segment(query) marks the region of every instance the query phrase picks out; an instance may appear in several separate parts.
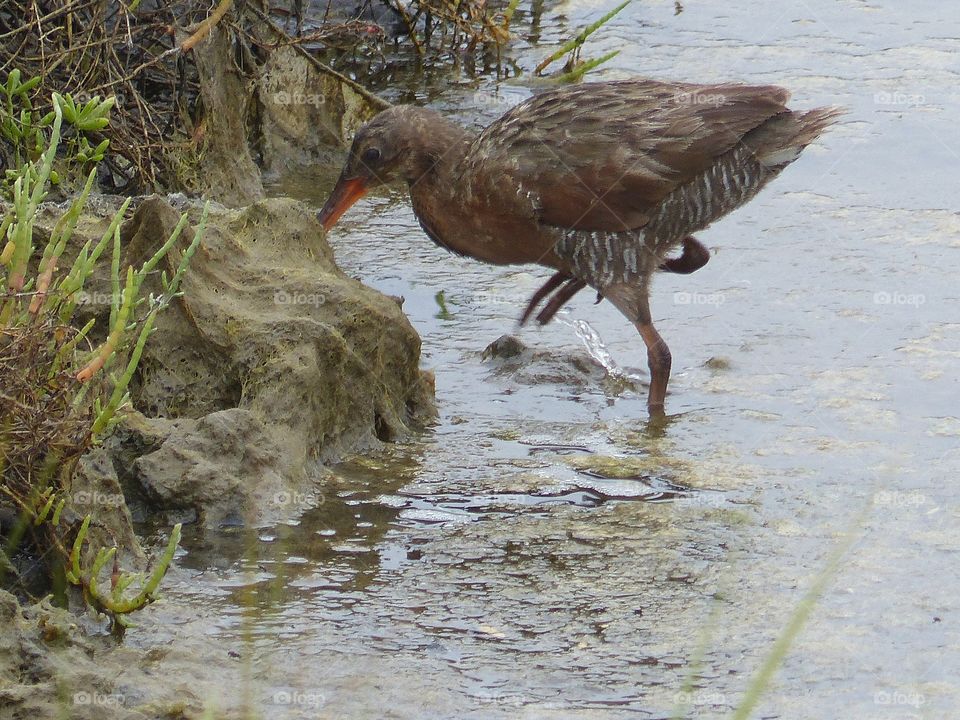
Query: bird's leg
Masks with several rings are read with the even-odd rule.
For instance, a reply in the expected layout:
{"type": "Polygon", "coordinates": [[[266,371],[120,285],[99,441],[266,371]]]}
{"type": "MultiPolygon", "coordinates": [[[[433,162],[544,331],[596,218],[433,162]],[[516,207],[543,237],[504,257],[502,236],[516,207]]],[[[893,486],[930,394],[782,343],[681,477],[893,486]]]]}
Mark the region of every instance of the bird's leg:
{"type": "Polygon", "coordinates": [[[636,327],[645,343],[650,374],[650,384],[648,394],[648,410],[652,416],[663,416],[666,391],[670,375],[672,360],[669,348],[653,325],[649,305],[649,285],[645,282],[641,285],[628,286],[624,285],[612,286],[605,289],[605,295],[636,327]]]}
{"type": "MultiPolygon", "coordinates": [[[[520,319],[520,325],[523,326],[540,301],[554,293],[536,318],[537,322],[541,325],[547,324],[565,303],[571,299],[575,294],[585,287],[587,283],[558,271],[543,286],[536,291],[527,305],[520,319]]],[[[602,299],[598,294],[598,302],[602,299]]]]}
{"type": "Polygon", "coordinates": [[[667,395],[667,384],[670,380],[670,366],[673,360],[668,347],[653,325],[653,321],[650,316],[650,301],[645,292],[638,308],[638,316],[634,323],[639,331],[644,343],[647,347],[647,365],[650,369],[650,391],[647,395],[647,408],[651,414],[663,414],[663,402],[667,395]]]}
{"type": "Polygon", "coordinates": [[[524,325],[528,318],[539,303],[548,295],[565,282],[570,279],[570,276],[558,271],[546,281],[543,286],[536,291],[528,303],[519,321],[520,326],[524,325]]]}
{"type": "Polygon", "coordinates": [[[710,252],[702,243],[692,236],[688,236],[682,241],[683,251],[680,257],[665,260],[659,267],[662,271],[679,274],[690,274],[704,266],[710,258],[710,252]]]}
{"type": "Polygon", "coordinates": [[[651,379],[648,395],[648,410],[653,414],[663,414],[666,390],[670,375],[672,360],[670,350],[651,322],[647,311],[646,320],[639,320],[635,324],[647,348],[648,364],[651,379]]]}
{"type": "Polygon", "coordinates": [[[554,294],[546,305],[536,317],[537,322],[541,325],[547,324],[565,303],[571,299],[574,295],[586,286],[585,282],[575,278],[571,278],[558,290],[554,294]]]}

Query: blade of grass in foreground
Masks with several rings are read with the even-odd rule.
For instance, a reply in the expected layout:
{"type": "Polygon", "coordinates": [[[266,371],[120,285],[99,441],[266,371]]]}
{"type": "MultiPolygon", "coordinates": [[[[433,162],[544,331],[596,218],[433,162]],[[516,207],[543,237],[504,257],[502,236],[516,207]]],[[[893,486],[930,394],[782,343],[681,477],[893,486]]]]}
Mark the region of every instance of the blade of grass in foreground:
{"type": "Polygon", "coordinates": [[[624,8],[629,4],[630,0],[626,0],[598,20],[585,28],[572,39],[567,42],[545,59],[538,64],[534,71],[534,75],[540,75],[545,68],[571,51],[581,47],[590,35],[620,12],[624,8]]]}
{"type": "MultiPolygon", "coordinates": [[[[691,657],[685,679],[679,691],[675,697],[674,709],[671,715],[671,720],[683,720],[690,711],[690,699],[693,694],[697,678],[704,666],[706,657],[716,631],[722,621],[721,614],[724,607],[725,599],[729,597],[728,592],[732,587],[733,573],[725,573],[720,580],[720,586],[714,595],[710,612],[706,620],[701,627],[700,637],[691,657]]],[[[739,552],[732,557],[729,564],[733,566],[740,560],[739,552]]]]}
{"type": "Polygon", "coordinates": [[[803,628],[823,593],[835,577],[841,565],[841,561],[853,545],[863,534],[857,530],[862,530],[866,519],[873,507],[872,500],[866,506],[862,512],[858,514],[828,557],[827,561],[798,605],[789,621],[778,637],[766,658],[747,688],[743,700],[732,716],[732,720],[747,720],[772,682],[774,674],[783,662],[790,647],[803,628]]]}

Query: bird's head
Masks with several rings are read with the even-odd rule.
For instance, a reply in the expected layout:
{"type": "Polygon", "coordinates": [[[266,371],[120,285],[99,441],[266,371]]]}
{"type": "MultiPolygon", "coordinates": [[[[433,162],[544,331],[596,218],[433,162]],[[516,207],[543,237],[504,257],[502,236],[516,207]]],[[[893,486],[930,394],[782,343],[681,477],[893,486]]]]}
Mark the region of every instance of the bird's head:
{"type": "Polygon", "coordinates": [[[417,181],[423,173],[429,171],[437,159],[432,149],[431,136],[437,123],[446,123],[434,112],[424,108],[400,105],[386,109],[360,128],[355,135],[345,165],[330,196],[318,216],[325,230],[329,230],[348,209],[371,189],[401,179],[411,184],[417,181]]]}

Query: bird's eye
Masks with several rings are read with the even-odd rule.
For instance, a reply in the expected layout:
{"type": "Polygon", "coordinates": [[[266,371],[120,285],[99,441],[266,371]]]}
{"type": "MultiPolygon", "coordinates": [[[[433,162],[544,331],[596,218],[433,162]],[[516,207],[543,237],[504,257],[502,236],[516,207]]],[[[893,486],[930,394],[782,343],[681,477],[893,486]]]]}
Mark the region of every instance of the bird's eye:
{"type": "Polygon", "coordinates": [[[370,147],[363,152],[361,156],[361,161],[368,166],[376,163],[381,159],[381,153],[379,149],[375,147],[370,147]]]}

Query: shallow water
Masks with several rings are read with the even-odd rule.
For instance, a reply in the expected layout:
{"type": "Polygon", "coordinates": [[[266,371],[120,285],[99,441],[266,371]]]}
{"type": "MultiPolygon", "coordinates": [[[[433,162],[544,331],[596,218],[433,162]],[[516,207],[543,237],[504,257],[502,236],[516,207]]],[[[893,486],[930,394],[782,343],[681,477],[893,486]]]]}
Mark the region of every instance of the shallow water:
{"type": "MultiPolygon", "coordinates": [[[[548,271],[534,268],[495,268],[448,255],[425,239],[400,191],[361,200],[329,236],[342,269],[385,292],[405,297],[404,309],[423,338],[423,366],[435,370],[440,421],[422,437],[340,465],[322,503],[293,526],[188,540],[164,597],[130,641],[151,647],[171,642],[166,671],[219,708],[247,707],[268,718],[547,718],[727,716],[837,544],[852,532],[856,542],[786,658],[755,718],[944,718],[960,716],[956,571],[960,421],[958,414],[960,216],[957,212],[960,18],[946,3],[843,0],[767,3],[733,0],[723,3],[635,2],[590,40],[588,55],[622,50],[594,79],[647,75],[680,80],[779,83],[793,90],[795,108],[845,104],[851,114],[752,202],[699,236],[715,252],[709,264],[691,277],[658,277],[652,301],[655,321],[675,355],[666,423],[649,425],[645,405],[645,353],[636,331],[611,307],[583,293],[547,328],[516,329],[520,308],[548,271]],[[483,357],[485,346],[511,332],[530,347],[529,363],[483,357]],[[439,316],[438,291],[444,291],[448,315],[439,316]]],[[[450,88],[433,104],[478,127],[530,94],[525,85],[442,80],[450,88]]],[[[579,0],[546,12],[539,42],[553,43],[605,12],[609,5],[579,0]]],[[[337,171],[330,168],[313,179],[289,178],[275,189],[321,205],[337,171]]],[[[530,69],[545,51],[520,40],[521,65],[530,69]]]]}

